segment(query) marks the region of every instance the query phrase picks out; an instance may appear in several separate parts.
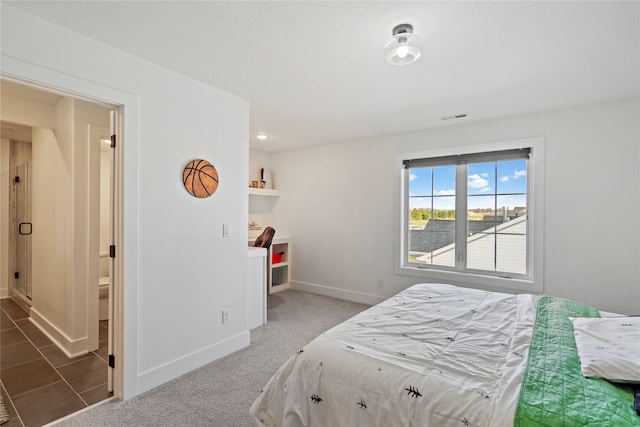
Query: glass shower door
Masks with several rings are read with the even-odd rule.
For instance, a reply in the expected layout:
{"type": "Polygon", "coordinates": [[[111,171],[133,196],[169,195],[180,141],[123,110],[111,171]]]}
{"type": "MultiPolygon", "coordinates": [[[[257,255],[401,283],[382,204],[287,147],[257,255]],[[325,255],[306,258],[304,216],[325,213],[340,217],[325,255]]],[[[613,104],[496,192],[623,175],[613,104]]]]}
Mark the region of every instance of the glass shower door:
{"type": "Polygon", "coordinates": [[[28,161],[16,167],[15,170],[13,183],[15,208],[14,231],[16,252],[14,277],[15,290],[26,302],[30,303],[32,296],[31,267],[32,260],[31,251],[33,227],[31,221],[32,208],[31,203],[31,192],[30,185],[32,176],[31,169],[32,171],[31,162],[28,161]]]}

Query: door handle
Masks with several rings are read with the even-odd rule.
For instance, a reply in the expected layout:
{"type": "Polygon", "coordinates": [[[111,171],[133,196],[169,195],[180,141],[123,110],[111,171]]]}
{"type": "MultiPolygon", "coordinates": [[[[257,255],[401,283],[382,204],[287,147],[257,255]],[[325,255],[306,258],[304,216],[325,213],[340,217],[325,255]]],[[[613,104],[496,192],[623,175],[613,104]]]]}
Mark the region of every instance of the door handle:
{"type": "Polygon", "coordinates": [[[19,230],[18,230],[20,235],[31,235],[32,233],[32,223],[28,222],[21,222],[23,223],[19,223],[19,230]],[[23,226],[25,229],[28,225],[28,232],[26,232],[23,230],[23,226]]]}

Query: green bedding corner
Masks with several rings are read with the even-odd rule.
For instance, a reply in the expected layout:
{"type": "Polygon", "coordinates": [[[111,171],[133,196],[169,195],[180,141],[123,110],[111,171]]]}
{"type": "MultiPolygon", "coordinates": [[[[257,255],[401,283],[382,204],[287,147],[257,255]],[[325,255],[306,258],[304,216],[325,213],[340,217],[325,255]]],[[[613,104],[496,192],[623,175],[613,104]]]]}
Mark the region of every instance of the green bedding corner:
{"type": "Polygon", "coordinates": [[[594,308],[574,301],[554,297],[542,296],[538,304],[536,321],[528,356],[528,360],[514,420],[514,427],[542,426],[583,427],[581,426],[613,427],[640,426],[640,417],[633,408],[633,394],[630,388],[614,384],[602,379],[586,378],[582,376],[572,325],[567,317],[599,317],[598,311],[594,308]]]}

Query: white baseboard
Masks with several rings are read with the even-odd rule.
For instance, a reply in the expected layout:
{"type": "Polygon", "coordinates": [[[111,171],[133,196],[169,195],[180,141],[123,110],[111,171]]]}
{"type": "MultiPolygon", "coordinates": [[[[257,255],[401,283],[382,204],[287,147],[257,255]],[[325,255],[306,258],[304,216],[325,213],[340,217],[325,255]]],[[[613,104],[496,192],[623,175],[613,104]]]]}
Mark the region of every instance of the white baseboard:
{"type": "Polygon", "coordinates": [[[291,288],[290,283],[285,283],[283,284],[282,284],[274,286],[271,287],[271,292],[272,294],[275,293],[291,288]]]}
{"type": "Polygon", "coordinates": [[[206,364],[246,347],[250,344],[250,334],[248,330],[222,341],[214,344],[213,344],[202,349],[180,357],[164,364],[141,373],[138,376],[138,394],[142,393],[189,372],[206,364]]]}
{"type": "Polygon", "coordinates": [[[299,290],[307,292],[354,302],[371,305],[377,304],[387,299],[386,297],[345,290],[326,286],[296,281],[290,281],[290,285],[291,289],[299,290]]]}
{"type": "Polygon", "coordinates": [[[88,353],[88,338],[87,336],[77,339],[73,339],[69,337],[35,309],[32,306],[29,313],[29,320],[59,348],[67,357],[72,358],[88,353]]]}

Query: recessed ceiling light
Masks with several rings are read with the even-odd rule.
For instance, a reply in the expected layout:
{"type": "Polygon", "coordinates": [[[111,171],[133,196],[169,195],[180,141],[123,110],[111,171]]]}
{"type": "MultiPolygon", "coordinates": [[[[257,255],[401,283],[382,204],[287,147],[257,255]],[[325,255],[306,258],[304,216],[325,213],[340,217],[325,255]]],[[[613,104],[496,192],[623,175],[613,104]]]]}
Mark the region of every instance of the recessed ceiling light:
{"type": "Polygon", "coordinates": [[[268,139],[268,136],[264,134],[258,134],[257,133],[256,138],[260,140],[264,140],[268,139]]]}

